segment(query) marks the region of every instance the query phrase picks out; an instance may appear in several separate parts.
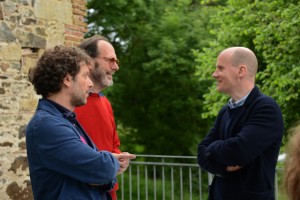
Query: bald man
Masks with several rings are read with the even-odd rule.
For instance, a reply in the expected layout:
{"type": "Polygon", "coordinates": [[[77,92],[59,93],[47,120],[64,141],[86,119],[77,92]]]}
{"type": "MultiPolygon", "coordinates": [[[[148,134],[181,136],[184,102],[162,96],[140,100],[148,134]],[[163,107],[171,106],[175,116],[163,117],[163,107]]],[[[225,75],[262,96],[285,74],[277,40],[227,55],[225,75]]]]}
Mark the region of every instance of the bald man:
{"type": "Polygon", "coordinates": [[[250,49],[243,47],[232,47],[224,50],[220,53],[217,60],[216,69],[211,76],[217,80],[217,90],[230,96],[228,103],[220,110],[212,128],[204,139],[199,143],[197,159],[201,168],[215,175],[209,189],[209,200],[275,200],[274,187],[276,164],[282,139],[284,128],[281,111],[277,103],[271,98],[261,93],[255,83],[255,76],[257,72],[258,64],[256,56],[250,49]]]}

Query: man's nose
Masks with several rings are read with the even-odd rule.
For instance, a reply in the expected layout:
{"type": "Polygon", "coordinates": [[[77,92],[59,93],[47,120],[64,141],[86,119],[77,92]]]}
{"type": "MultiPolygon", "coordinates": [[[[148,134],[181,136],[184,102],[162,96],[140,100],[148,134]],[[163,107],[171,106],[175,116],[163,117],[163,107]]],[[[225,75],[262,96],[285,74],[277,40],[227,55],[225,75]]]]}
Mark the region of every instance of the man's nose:
{"type": "Polygon", "coordinates": [[[117,62],[114,62],[113,66],[112,64],[112,69],[116,71],[120,70],[119,69],[119,64],[118,66],[117,62]]]}
{"type": "Polygon", "coordinates": [[[90,88],[94,86],[92,85],[94,85],[92,81],[88,76],[88,85],[90,88]]]}
{"type": "Polygon", "coordinates": [[[217,78],[217,72],[215,70],[212,75],[213,78],[217,78]]]}

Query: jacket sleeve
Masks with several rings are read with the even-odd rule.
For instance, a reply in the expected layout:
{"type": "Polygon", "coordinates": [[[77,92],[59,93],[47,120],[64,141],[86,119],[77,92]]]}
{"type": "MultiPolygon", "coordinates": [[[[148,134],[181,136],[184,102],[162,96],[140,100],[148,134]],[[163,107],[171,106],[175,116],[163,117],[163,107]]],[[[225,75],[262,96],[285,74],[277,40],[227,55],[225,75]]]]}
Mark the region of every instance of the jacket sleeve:
{"type": "MultiPolygon", "coordinates": [[[[211,129],[205,138],[200,142],[198,146],[197,161],[200,166],[200,167],[209,172],[215,174],[222,176],[226,176],[227,174],[226,170],[226,166],[216,162],[215,160],[210,158],[209,153],[207,150],[207,149],[210,145],[212,143],[218,140],[219,140],[219,136],[216,130],[216,127],[218,123],[219,117],[218,117],[215,122],[213,128],[211,128],[211,129]]],[[[221,110],[218,116],[221,116],[223,111],[224,110],[221,110]]]]}
{"type": "Polygon", "coordinates": [[[37,121],[34,127],[31,131],[33,131],[32,138],[36,147],[36,152],[41,162],[45,167],[58,173],[60,173],[86,183],[90,184],[105,185],[114,183],[119,167],[118,161],[109,152],[103,151],[98,151],[83,143],[79,138],[71,124],[65,119],[53,116],[44,117],[37,121]]]}
{"type": "Polygon", "coordinates": [[[230,166],[236,166],[234,165],[244,166],[246,165],[259,156],[269,147],[273,146],[274,150],[280,145],[283,132],[283,122],[281,112],[278,106],[274,101],[272,102],[261,102],[252,112],[249,116],[247,120],[243,125],[242,129],[237,133],[235,137],[229,138],[225,140],[218,140],[212,141],[204,151],[204,154],[221,165],[230,166]]]}

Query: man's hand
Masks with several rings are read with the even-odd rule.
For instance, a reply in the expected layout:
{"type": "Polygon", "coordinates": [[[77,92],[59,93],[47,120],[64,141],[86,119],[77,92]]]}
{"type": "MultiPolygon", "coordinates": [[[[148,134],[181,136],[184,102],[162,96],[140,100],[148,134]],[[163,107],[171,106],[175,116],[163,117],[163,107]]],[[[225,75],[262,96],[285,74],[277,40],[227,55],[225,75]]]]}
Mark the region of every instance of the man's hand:
{"type": "Polygon", "coordinates": [[[233,172],[241,169],[242,168],[244,167],[242,166],[227,166],[226,170],[229,172],[233,172]]]}
{"type": "Polygon", "coordinates": [[[123,153],[119,154],[112,153],[115,158],[119,161],[120,167],[118,171],[118,175],[122,173],[127,169],[129,165],[129,161],[136,158],[136,155],[128,153],[129,152],[121,152],[123,153]]]}

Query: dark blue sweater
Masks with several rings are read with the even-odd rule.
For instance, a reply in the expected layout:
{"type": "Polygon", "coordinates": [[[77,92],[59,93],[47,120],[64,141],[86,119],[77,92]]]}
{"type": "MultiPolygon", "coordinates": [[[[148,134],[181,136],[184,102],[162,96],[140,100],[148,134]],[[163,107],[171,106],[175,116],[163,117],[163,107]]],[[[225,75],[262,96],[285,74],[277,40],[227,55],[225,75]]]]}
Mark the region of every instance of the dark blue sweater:
{"type": "Polygon", "coordinates": [[[198,146],[198,164],[207,171],[216,175],[213,180],[210,190],[209,200],[274,200],[274,182],[277,159],[282,139],[284,128],[282,116],[279,106],[273,99],[261,93],[257,87],[255,86],[242,106],[231,109],[227,105],[222,108],[212,128],[206,137],[198,146]],[[243,166],[243,168],[234,172],[226,172],[226,166],[237,166],[243,166]]]}

